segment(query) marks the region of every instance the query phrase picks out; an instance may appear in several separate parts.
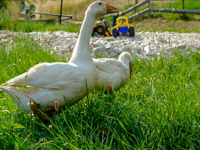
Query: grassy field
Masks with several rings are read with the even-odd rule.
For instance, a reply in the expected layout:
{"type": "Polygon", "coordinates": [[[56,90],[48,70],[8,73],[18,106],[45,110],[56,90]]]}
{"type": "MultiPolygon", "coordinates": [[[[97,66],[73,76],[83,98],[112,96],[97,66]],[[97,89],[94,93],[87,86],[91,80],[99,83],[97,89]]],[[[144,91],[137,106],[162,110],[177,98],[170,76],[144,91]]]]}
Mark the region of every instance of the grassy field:
{"type": "MultiPolygon", "coordinates": [[[[48,123],[44,123],[36,117],[32,117],[17,107],[9,96],[0,91],[0,149],[113,149],[182,149],[200,149],[200,135],[200,111],[199,107],[200,95],[200,52],[192,52],[190,56],[180,54],[176,49],[173,57],[167,58],[161,57],[160,59],[156,57],[152,60],[135,58],[132,78],[126,86],[117,91],[112,95],[106,95],[102,92],[94,91],[81,101],[73,106],[52,117],[48,123]]],[[[20,74],[25,72],[32,66],[41,62],[53,62],[57,61],[64,62],[66,58],[50,54],[48,50],[45,51],[29,37],[15,37],[12,46],[0,44],[0,84],[20,74]]]]}
{"type": "MultiPolygon", "coordinates": [[[[180,54],[176,48],[174,51],[174,57],[166,58],[164,56],[150,60],[135,58],[132,78],[126,86],[117,91],[112,95],[108,94],[106,95],[101,91],[94,91],[78,103],[51,118],[49,122],[43,122],[35,116],[31,116],[17,107],[9,96],[0,91],[0,149],[93,149],[122,149],[126,150],[131,149],[200,149],[200,111],[199,107],[200,95],[200,55],[199,50],[188,55],[180,54]]],[[[41,46],[36,44],[32,38],[18,36],[13,39],[13,44],[9,46],[0,42],[0,84],[16,76],[25,72],[31,67],[41,62],[66,62],[66,58],[52,54],[48,50],[44,50],[41,46]]],[[[163,15],[150,16],[150,17],[137,20],[133,22],[136,32],[141,31],[164,31],[187,32],[196,32],[200,33],[200,25],[198,19],[184,20],[168,19],[163,15]]],[[[79,32],[80,26],[71,24],[67,25],[48,24],[43,22],[37,22],[29,21],[21,22],[12,19],[12,16],[0,10],[0,30],[8,30],[28,32],[37,31],[56,31],[61,30],[73,32],[79,32]]],[[[79,0],[82,4],[84,0],[79,0]]],[[[196,3],[196,0],[191,1],[196,3]]]]}
{"type": "MultiPolygon", "coordinates": [[[[181,14],[167,13],[156,13],[156,15],[162,17],[166,19],[180,20],[198,20],[199,22],[200,17],[199,15],[189,14],[183,14],[185,15],[181,14]]],[[[159,2],[155,2],[155,3],[154,7],[157,8],[165,8],[169,9],[167,8],[174,9],[182,9],[183,7],[183,5],[182,0],[178,0],[174,1],[173,0],[168,2],[162,3],[161,1],[161,5],[158,5],[159,2]]],[[[199,0],[184,0],[184,9],[187,10],[198,10],[200,9],[200,5],[199,0]]]]}

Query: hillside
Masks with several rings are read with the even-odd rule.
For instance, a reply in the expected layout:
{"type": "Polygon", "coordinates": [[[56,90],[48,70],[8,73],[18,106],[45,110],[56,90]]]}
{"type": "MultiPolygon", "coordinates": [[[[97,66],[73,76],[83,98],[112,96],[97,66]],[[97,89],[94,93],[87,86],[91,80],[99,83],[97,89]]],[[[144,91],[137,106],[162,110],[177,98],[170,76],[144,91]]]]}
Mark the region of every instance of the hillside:
{"type": "MultiPolygon", "coordinates": [[[[131,22],[135,27],[136,32],[145,31],[163,31],[186,32],[200,32],[200,15],[184,15],[180,14],[158,13],[150,13],[149,15],[145,15],[145,17],[135,20],[131,22]]],[[[0,14],[1,18],[0,25],[0,29],[4,29],[16,31],[30,32],[33,31],[48,31],[46,30],[55,31],[62,30],[74,32],[78,32],[80,26],[74,25],[68,25],[67,29],[65,24],[62,26],[46,25],[42,25],[45,28],[41,28],[41,25],[33,22],[29,24],[35,24],[31,27],[17,21],[11,21],[13,20],[17,20],[18,15],[17,15],[20,9],[16,5],[15,1],[11,1],[7,7],[6,16],[2,11],[0,14]]],[[[73,21],[82,21],[84,14],[85,10],[90,3],[96,0],[79,0],[73,1],[63,0],[63,14],[73,15],[73,21]]],[[[33,0],[31,1],[37,4],[35,12],[54,13],[60,14],[60,0],[33,0]]],[[[173,3],[173,7],[177,9],[181,9],[182,5],[182,0],[178,0],[174,1],[170,0],[165,1],[157,0],[155,1],[151,0],[152,7],[157,8],[171,8],[173,3]]],[[[121,12],[128,9],[135,4],[135,0],[104,0],[108,3],[120,9],[121,12]]],[[[185,9],[200,9],[200,3],[198,3],[198,0],[185,0],[185,9]]],[[[106,21],[112,23],[112,18],[106,18],[106,21]]],[[[132,12],[127,14],[127,16],[131,16],[131,15],[137,12],[132,12]]],[[[37,16],[38,19],[41,16],[37,16]]],[[[143,0],[138,0],[139,2],[143,0]]],[[[42,16],[42,17],[46,17],[48,16],[42,16]]],[[[57,17],[54,18],[57,19],[57,17]]],[[[142,9],[138,10],[139,11],[142,9]]]]}
{"type": "MultiPolygon", "coordinates": [[[[83,18],[84,14],[85,11],[87,7],[91,2],[92,2],[96,0],[79,0],[73,1],[63,0],[63,14],[73,15],[75,20],[80,20],[83,18]]],[[[37,2],[38,6],[37,10],[35,11],[41,12],[56,13],[60,13],[60,0],[34,0],[37,2]]],[[[106,2],[120,9],[124,9],[128,4],[128,0],[103,0],[106,2]]],[[[133,5],[135,3],[133,0],[129,2],[129,5],[133,5]]]]}
{"type": "MultiPolygon", "coordinates": [[[[77,0],[75,1],[63,0],[63,14],[73,15],[73,19],[76,20],[82,20],[85,11],[88,5],[95,0],[77,0]]],[[[37,12],[56,13],[60,13],[60,0],[32,0],[38,4],[37,11],[36,9],[37,12]]],[[[182,9],[182,0],[151,0],[151,7],[158,8],[165,8],[182,9]]],[[[140,2],[144,0],[102,0],[116,7],[121,11],[125,10],[135,5],[136,1],[140,2]]],[[[184,0],[184,9],[200,9],[200,4],[198,0],[184,0]]],[[[163,16],[167,18],[170,17],[175,18],[179,16],[180,15],[168,14],[159,14],[159,16],[163,16]]],[[[129,14],[127,15],[130,15],[137,12],[133,12],[129,14]]],[[[144,6],[146,8],[147,6],[148,5],[144,6]]]]}

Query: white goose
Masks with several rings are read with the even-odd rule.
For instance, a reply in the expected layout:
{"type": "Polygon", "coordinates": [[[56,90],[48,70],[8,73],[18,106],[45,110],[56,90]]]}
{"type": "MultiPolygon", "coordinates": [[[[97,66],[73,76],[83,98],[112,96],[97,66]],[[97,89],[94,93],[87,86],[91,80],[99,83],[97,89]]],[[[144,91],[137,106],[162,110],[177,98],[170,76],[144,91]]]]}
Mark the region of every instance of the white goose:
{"type": "Polygon", "coordinates": [[[21,108],[27,111],[31,111],[35,109],[31,107],[28,104],[30,100],[33,100],[35,103],[40,105],[40,109],[44,111],[55,110],[55,101],[60,106],[67,105],[71,106],[80,100],[87,95],[87,92],[90,92],[94,87],[96,80],[96,68],[94,63],[91,57],[91,53],[89,49],[90,45],[90,38],[94,23],[96,18],[101,16],[107,13],[117,12],[118,10],[102,1],[96,1],[89,6],[87,10],[81,27],[79,36],[77,41],[71,58],[69,63],[63,63],[59,62],[53,63],[43,63],[33,66],[29,71],[14,78],[1,85],[1,89],[11,97],[15,103],[21,108]],[[26,88],[22,87],[26,85],[26,88]]]}
{"type": "Polygon", "coordinates": [[[98,90],[104,90],[105,88],[109,91],[108,92],[112,93],[112,89],[115,90],[121,87],[126,84],[131,76],[132,69],[133,65],[133,59],[131,55],[127,52],[122,52],[124,53],[121,53],[118,59],[118,60],[110,58],[93,59],[96,67],[97,69],[97,80],[95,88],[98,90]]]}

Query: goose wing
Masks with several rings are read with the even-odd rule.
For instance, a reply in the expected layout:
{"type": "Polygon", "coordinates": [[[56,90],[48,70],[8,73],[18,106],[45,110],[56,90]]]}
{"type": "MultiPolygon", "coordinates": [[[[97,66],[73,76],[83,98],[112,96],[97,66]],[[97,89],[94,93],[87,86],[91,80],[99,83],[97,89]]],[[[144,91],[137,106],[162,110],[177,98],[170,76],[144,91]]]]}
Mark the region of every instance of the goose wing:
{"type": "Polygon", "coordinates": [[[117,60],[108,58],[104,58],[102,59],[93,59],[98,72],[97,76],[97,80],[96,87],[102,89],[107,85],[114,87],[114,89],[116,89],[123,85],[123,84],[127,82],[129,75],[129,71],[128,67],[127,67],[121,62],[117,60]]]}
{"type": "Polygon", "coordinates": [[[35,87],[46,88],[59,88],[64,85],[75,83],[78,83],[80,79],[80,77],[83,71],[82,69],[74,64],[64,63],[42,63],[37,65],[36,65],[29,70],[29,71],[18,76],[10,80],[3,84],[4,85],[23,85],[35,87]]]}
{"type": "Polygon", "coordinates": [[[99,59],[93,59],[96,67],[98,69],[101,71],[105,72],[106,73],[112,74],[117,73],[122,73],[127,71],[128,69],[124,64],[119,61],[115,59],[109,58],[103,58],[99,59]]]}

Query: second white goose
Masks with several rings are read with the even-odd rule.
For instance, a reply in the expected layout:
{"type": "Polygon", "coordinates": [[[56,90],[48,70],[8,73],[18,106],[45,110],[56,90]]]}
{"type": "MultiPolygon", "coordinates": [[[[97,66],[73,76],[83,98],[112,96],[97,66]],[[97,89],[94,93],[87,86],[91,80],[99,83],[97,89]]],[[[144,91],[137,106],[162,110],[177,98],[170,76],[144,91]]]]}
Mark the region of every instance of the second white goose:
{"type": "Polygon", "coordinates": [[[97,79],[96,86],[95,86],[97,90],[103,90],[106,88],[111,94],[113,89],[114,90],[115,90],[125,85],[129,80],[130,79],[133,66],[133,59],[131,55],[127,52],[124,52],[120,54],[118,60],[110,58],[107,58],[93,59],[96,67],[97,69],[97,79]]]}

